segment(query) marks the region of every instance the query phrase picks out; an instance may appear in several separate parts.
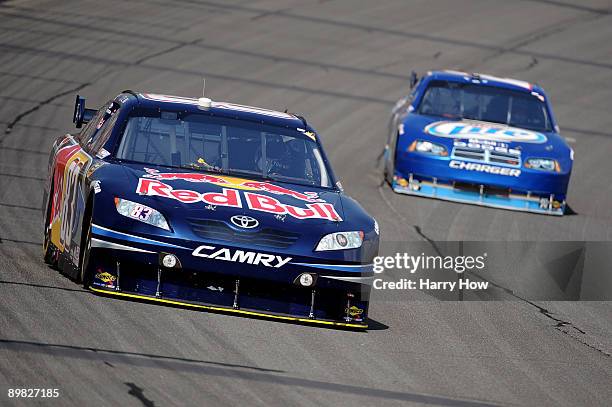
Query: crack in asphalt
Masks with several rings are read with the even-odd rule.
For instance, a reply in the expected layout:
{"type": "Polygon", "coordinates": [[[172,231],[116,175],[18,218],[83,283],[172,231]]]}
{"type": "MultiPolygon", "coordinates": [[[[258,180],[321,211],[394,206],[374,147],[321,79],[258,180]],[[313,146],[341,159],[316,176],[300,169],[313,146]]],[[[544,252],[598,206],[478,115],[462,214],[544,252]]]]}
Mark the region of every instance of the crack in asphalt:
{"type": "Polygon", "coordinates": [[[611,11],[606,9],[602,9],[574,4],[553,0],[523,0],[529,2],[545,4],[549,5],[563,8],[567,8],[593,13],[601,14],[606,15],[611,13],[611,11]]]}
{"type": "Polygon", "coordinates": [[[0,243],[8,242],[26,244],[39,246],[43,244],[42,242],[38,242],[23,240],[7,238],[8,237],[0,237],[0,243]]]}
{"type": "MultiPolygon", "coordinates": [[[[508,52],[518,55],[537,57],[541,59],[548,59],[563,62],[572,63],[607,69],[612,69],[612,64],[571,57],[566,57],[554,54],[549,54],[542,52],[534,52],[515,49],[509,49],[506,47],[496,45],[457,38],[445,37],[418,32],[405,31],[392,28],[378,27],[355,22],[298,14],[293,12],[281,11],[277,11],[273,16],[283,17],[304,22],[309,22],[315,24],[319,24],[356,30],[368,33],[378,33],[382,34],[445,44],[450,45],[459,46],[504,53],[508,52]]],[[[258,15],[268,11],[264,9],[255,7],[233,4],[219,3],[207,0],[176,0],[182,3],[195,4],[202,6],[208,6],[258,15]]],[[[598,13],[595,18],[605,17],[608,13],[598,13]]]]}
{"type": "Polygon", "coordinates": [[[34,180],[43,182],[46,181],[46,178],[42,177],[31,176],[19,174],[1,173],[0,172],[0,177],[5,177],[23,179],[34,180]]]}
{"type": "MultiPolygon", "coordinates": [[[[36,112],[41,108],[59,98],[78,91],[92,84],[88,82],[86,83],[82,83],[75,87],[56,94],[40,102],[31,108],[24,111],[15,116],[11,122],[9,122],[5,130],[4,134],[7,135],[11,133],[13,128],[25,117],[32,113],[36,112]]],[[[1,143],[3,139],[0,139],[0,143],[1,143]]]]}
{"type": "MultiPolygon", "coordinates": [[[[282,62],[296,64],[321,68],[326,71],[333,69],[360,74],[378,76],[405,81],[408,77],[403,74],[398,74],[376,71],[372,69],[365,69],[352,66],[333,64],[325,62],[319,62],[306,58],[281,56],[263,52],[243,49],[237,49],[206,43],[201,39],[190,41],[173,40],[166,37],[144,34],[140,32],[136,33],[130,31],[96,27],[72,22],[68,23],[36,16],[26,16],[12,13],[2,12],[2,14],[7,15],[11,17],[38,23],[59,25],[60,26],[122,36],[132,36],[146,40],[154,41],[156,44],[162,42],[173,44],[178,48],[190,45],[205,50],[212,50],[234,55],[245,56],[277,62],[282,62]]],[[[141,58],[140,64],[147,59],[151,58],[151,56],[145,56],[141,58]]],[[[51,80],[53,79],[39,78],[45,80],[51,80]]],[[[63,34],[68,37],[68,34],[63,34]]]]}
{"type": "Polygon", "coordinates": [[[530,53],[526,51],[520,51],[519,49],[534,43],[538,41],[552,36],[568,30],[577,24],[588,22],[599,19],[606,16],[608,14],[594,14],[596,15],[580,16],[559,22],[527,34],[518,38],[506,45],[502,46],[491,54],[483,58],[475,64],[468,65],[465,69],[469,70],[469,67],[479,66],[494,59],[509,53],[514,53],[523,54],[532,58],[531,65],[526,69],[530,69],[538,63],[538,53],[530,53]]]}
{"type": "Polygon", "coordinates": [[[522,70],[525,71],[526,71],[531,69],[536,66],[539,62],[537,58],[533,57],[532,56],[532,60],[525,69],[522,70]]]}
{"type": "Polygon", "coordinates": [[[581,335],[587,335],[587,332],[575,325],[571,322],[554,316],[555,314],[551,311],[543,307],[532,301],[526,299],[517,294],[512,290],[490,280],[475,272],[466,270],[467,273],[476,277],[502,290],[511,296],[537,309],[539,313],[555,322],[553,328],[582,344],[603,354],[608,357],[612,356],[612,355],[601,347],[590,343],[583,339],[570,333],[572,331],[578,332],[581,335]],[[566,329],[562,329],[560,328],[568,328],[566,329]]]}
{"type": "Polygon", "coordinates": [[[134,62],[134,65],[139,65],[151,59],[159,56],[164,55],[190,45],[195,45],[202,40],[201,39],[197,39],[192,41],[183,43],[176,44],[176,45],[161,51],[153,53],[149,55],[143,57],[134,62]]]}
{"type": "MultiPolygon", "coordinates": [[[[46,350],[52,350],[56,352],[66,351],[71,352],[92,352],[101,357],[105,357],[105,360],[111,357],[120,357],[141,358],[148,360],[155,361],[155,363],[174,362],[216,367],[225,368],[237,368],[255,372],[275,374],[282,373],[287,373],[283,370],[222,362],[218,362],[210,360],[203,360],[191,358],[145,353],[133,352],[109,349],[63,344],[6,339],[0,338],[0,347],[4,346],[13,345],[32,347],[42,352],[46,350]]],[[[91,293],[87,290],[81,290],[85,293],[91,293]]],[[[57,288],[48,286],[44,288],[57,288]]]]}
{"type": "Polygon", "coordinates": [[[15,204],[5,203],[0,202],[0,206],[8,207],[13,208],[25,209],[30,210],[40,211],[42,210],[41,207],[28,206],[24,205],[15,204]]]}

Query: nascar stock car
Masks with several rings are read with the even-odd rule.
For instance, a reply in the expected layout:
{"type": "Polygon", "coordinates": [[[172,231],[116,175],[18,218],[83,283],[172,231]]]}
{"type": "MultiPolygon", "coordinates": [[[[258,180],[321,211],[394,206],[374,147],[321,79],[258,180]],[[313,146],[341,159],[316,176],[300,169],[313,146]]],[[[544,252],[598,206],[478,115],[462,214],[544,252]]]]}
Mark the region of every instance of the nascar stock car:
{"type": "Polygon", "coordinates": [[[562,216],[566,209],[566,196],[573,163],[573,151],[560,135],[549,101],[541,87],[523,81],[454,71],[430,72],[419,80],[414,72],[411,81],[412,91],[408,96],[399,100],[393,109],[384,157],[384,176],[395,192],[494,207],[562,216]]]}
{"type": "Polygon", "coordinates": [[[85,100],[77,95],[73,120],[81,132],[56,139],[49,160],[49,177],[44,196],[44,259],[95,292],[113,296],[141,299],[207,310],[222,311],[294,321],[366,329],[373,258],[378,254],[379,226],[356,201],[344,194],[330,167],[317,134],[302,116],[204,99],[196,99],[125,91],[97,111],[85,108],[85,100]]]}

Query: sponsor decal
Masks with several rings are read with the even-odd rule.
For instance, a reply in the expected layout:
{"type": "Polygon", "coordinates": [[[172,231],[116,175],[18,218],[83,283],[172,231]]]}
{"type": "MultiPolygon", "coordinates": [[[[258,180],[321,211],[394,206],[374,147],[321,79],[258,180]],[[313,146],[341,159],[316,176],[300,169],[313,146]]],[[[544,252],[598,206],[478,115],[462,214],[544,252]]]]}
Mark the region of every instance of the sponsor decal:
{"type": "Polygon", "coordinates": [[[305,130],[306,129],[300,128],[296,128],[296,130],[302,133],[307,136],[314,141],[316,141],[316,137],[314,132],[305,130]]]}
{"type": "Polygon", "coordinates": [[[96,171],[103,166],[106,165],[106,162],[102,161],[96,161],[89,167],[87,173],[87,177],[89,177],[96,171]]]}
{"type": "Polygon", "coordinates": [[[96,155],[97,158],[103,159],[110,155],[110,152],[103,148],[101,148],[99,152],[96,155]]]}
{"type": "Polygon", "coordinates": [[[469,139],[467,142],[458,140],[455,140],[453,144],[454,147],[480,149],[504,153],[508,153],[517,155],[521,155],[521,149],[510,148],[507,143],[485,140],[473,139],[469,139]]]}
{"type": "MultiPolygon", "coordinates": [[[[243,208],[242,198],[238,190],[225,188],[219,193],[215,192],[201,193],[192,190],[180,189],[174,189],[169,185],[156,179],[140,178],[136,191],[139,195],[158,196],[177,200],[183,203],[188,204],[203,202],[208,205],[238,208],[243,208]]],[[[253,192],[244,192],[247,207],[252,210],[277,215],[288,215],[298,219],[324,219],[332,221],[342,221],[333,205],[325,202],[309,203],[304,208],[282,203],[275,198],[253,192]]]]}
{"type": "Polygon", "coordinates": [[[353,320],[358,322],[363,320],[362,319],[363,309],[359,308],[355,306],[351,306],[350,308],[345,308],[345,313],[349,315],[353,320]]]}
{"type": "MultiPolygon", "coordinates": [[[[95,279],[101,281],[105,285],[109,287],[114,287],[114,282],[116,281],[116,277],[113,275],[107,272],[97,272],[99,273],[95,274],[95,279]]],[[[102,285],[102,284],[94,282],[97,285],[102,285]]]]}
{"type": "Polygon", "coordinates": [[[522,171],[514,168],[499,167],[486,164],[482,164],[476,163],[459,161],[455,160],[451,160],[449,163],[449,167],[454,169],[458,169],[470,171],[474,171],[481,172],[498,175],[519,177],[522,171]]]}
{"type": "Polygon", "coordinates": [[[163,181],[182,180],[197,183],[208,183],[230,188],[244,190],[263,191],[278,195],[290,196],[296,199],[308,202],[325,202],[320,198],[316,192],[301,192],[282,187],[268,182],[255,181],[226,176],[219,176],[201,173],[185,173],[181,172],[173,173],[161,173],[156,169],[145,168],[147,174],[142,177],[163,181]]]}
{"type": "Polygon", "coordinates": [[[288,263],[292,258],[269,254],[239,250],[233,250],[226,248],[217,248],[214,246],[208,246],[204,245],[196,248],[192,253],[193,256],[211,259],[256,265],[274,268],[279,268],[288,263]]]}
{"type": "Polygon", "coordinates": [[[129,214],[130,217],[135,219],[145,221],[149,219],[154,210],[144,205],[139,204],[135,204],[129,214]]]}
{"type": "Polygon", "coordinates": [[[476,138],[483,140],[509,142],[536,143],[543,143],[547,141],[546,136],[541,133],[524,129],[516,128],[503,125],[476,121],[439,121],[431,124],[425,127],[424,131],[429,134],[434,136],[450,138],[476,138]]]}

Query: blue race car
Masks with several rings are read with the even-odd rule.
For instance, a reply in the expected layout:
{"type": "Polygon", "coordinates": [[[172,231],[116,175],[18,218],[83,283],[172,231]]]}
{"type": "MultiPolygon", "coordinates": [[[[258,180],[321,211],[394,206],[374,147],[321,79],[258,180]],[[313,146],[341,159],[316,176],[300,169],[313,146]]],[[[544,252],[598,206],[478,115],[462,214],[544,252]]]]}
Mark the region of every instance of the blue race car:
{"type": "Polygon", "coordinates": [[[573,151],[560,135],[550,104],[544,92],[539,86],[517,80],[453,71],[430,72],[419,80],[414,73],[411,80],[412,92],[408,96],[399,100],[393,110],[384,158],[385,162],[384,171],[385,178],[395,192],[494,207],[562,216],[566,209],[567,190],[573,163],[573,151]]]}
{"type": "Polygon", "coordinates": [[[214,102],[206,98],[195,99],[124,91],[97,111],[85,108],[85,100],[77,95],[74,117],[77,129],[86,124],[78,134],[62,136],[55,141],[49,161],[49,177],[44,196],[44,259],[95,292],[118,297],[141,299],[207,310],[222,311],[294,321],[366,329],[373,258],[378,254],[379,234],[377,222],[343,192],[330,167],[316,132],[301,116],[227,103],[214,102]]]}

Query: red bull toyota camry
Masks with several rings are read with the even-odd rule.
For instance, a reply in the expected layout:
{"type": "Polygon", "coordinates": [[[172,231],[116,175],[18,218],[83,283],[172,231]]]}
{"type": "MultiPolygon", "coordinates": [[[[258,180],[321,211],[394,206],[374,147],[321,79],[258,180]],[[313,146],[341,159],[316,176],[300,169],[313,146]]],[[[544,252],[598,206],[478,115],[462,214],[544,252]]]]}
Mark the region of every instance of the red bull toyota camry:
{"type": "Polygon", "coordinates": [[[366,329],[373,258],[378,254],[379,236],[378,224],[357,202],[344,194],[332,171],[315,130],[300,116],[252,107],[196,99],[125,91],[98,110],[85,109],[85,100],[77,95],[73,120],[80,131],[57,138],[51,151],[44,203],[44,259],[98,294],[292,321],[366,329]]]}

